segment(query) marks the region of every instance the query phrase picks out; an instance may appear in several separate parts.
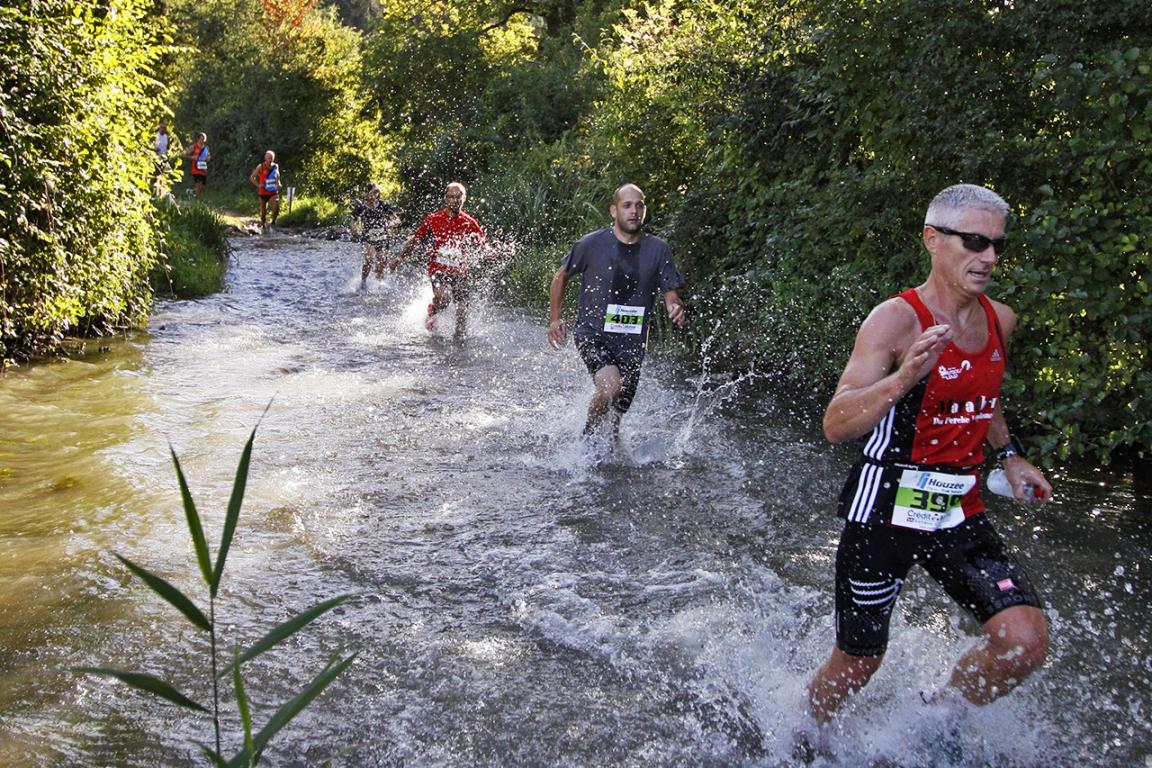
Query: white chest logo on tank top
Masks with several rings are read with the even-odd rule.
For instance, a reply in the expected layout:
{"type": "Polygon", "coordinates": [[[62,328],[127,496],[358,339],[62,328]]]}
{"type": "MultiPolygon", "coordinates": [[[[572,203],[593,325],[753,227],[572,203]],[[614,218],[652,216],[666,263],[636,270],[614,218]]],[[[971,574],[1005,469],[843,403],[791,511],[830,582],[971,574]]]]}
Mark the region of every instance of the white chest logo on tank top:
{"type": "Polygon", "coordinates": [[[965,359],[961,363],[959,367],[953,368],[949,368],[942,366],[938,366],[938,373],[942,379],[951,381],[957,379],[963,372],[971,369],[972,365],[969,360],[965,359]]]}

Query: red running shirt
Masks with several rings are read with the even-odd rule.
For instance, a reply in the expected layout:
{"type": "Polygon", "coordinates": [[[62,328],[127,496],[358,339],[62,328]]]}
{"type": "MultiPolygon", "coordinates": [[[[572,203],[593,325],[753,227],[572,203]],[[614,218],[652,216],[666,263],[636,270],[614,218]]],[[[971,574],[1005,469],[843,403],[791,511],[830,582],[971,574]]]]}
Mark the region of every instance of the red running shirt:
{"type": "MultiPolygon", "coordinates": [[[[970,354],[951,343],[944,349],[933,371],[900,399],[872,432],[863,450],[865,457],[877,463],[904,463],[969,469],[982,464],[985,457],[983,447],[989,425],[999,400],[1006,355],[997,318],[990,301],[982,295],[978,298],[985,313],[989,339],[982,350],[970,354]]],[[[913,288],[898,295],[915,310],[923,331],[936,323],[933,316],[913,288]]]]}
{"type": "Polygon", "coordinates": [[[427,215],[415,233],[416,240],[421,241],[431,237],[432,242],[429,251],[428,274],[439,272],[455,275],[463,274],[467,271],[469,256],[478,255],[479,250],[486,241],[486,236],[476,219],[463,212],[453,216],[443,209],[427,215]]]}

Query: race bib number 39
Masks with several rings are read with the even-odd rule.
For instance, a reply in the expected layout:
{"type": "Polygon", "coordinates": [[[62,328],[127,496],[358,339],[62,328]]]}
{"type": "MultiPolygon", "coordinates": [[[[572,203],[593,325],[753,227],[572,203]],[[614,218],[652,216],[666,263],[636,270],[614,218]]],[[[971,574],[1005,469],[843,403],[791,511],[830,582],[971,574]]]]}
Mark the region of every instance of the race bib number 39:
{"type": "Polygon", "coordinates": [[[963,475],[908,469],[900,475],[892,516],[892,525],[924,531],[933,531],[954,527],[964,521],[964,513],[961,504],[962,497],[976,485],[975,475],[963,475]]]}
{"type": "Polygon", "coordinates": [[[645,307],[614,304],[609,304],[606,311],[604,327],[604,331],[610,333],[640,334],[642,331],[645,312],[645,307]]]}

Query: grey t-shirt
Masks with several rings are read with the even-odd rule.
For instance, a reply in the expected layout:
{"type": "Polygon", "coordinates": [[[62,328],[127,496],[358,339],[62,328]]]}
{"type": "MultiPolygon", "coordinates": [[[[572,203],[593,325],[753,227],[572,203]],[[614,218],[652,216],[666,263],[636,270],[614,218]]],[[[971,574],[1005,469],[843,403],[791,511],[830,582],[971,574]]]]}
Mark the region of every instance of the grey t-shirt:
{"type": "Polygon", "coordinates": [[[578,240],[561,263],[568,276],[582,274],[578,314],[574,334],[577,338],[600,335],[626,342],[633,339],[641,343],[646,340],[656,297],[668,291],[681,288],[684,282],[673,261],[671,250],[665,240],[645,233],[636,244],[626,244],[618,240],[610,227],[589,234],[578,240]]]}

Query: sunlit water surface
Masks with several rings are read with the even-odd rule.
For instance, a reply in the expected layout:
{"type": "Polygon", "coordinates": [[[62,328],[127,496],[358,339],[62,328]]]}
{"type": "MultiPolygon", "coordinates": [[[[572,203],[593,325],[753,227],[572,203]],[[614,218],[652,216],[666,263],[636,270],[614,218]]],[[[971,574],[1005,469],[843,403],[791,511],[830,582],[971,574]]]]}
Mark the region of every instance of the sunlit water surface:
{"type": "MultiPolygon", "coordinates": [[[[793,764],[793,731],[803,725],[804,684],[832,644],[832,561],[839,528],[831,507],[852,452],[825,443],[811,414],[790,406],[790,394],[722,381],[669,355],[651,355],[634,409],[624,422],[624,452],[611,457],[585,451],[578,438],[591,385],[574,351],[550,351],[541,318],[483,300],[463,344],[421,325],[430,290],[419,273],[392,276],[358,291],[359,255],[352,245],[275,236],[238,241],[227,292],[202,300],[161,305],[147,334],[113,342],[105,353],[13,371],[0,386],[0,766],[204,765],[194,741],[213,740],[206,720],[111,682],[70,672],[75,665],[101,665],[157,672],[199,700],[208,701],[203,635],[128,575],[113,553],[138,561],[191,592],[199,589],[168,446],[177,452],[215,544],[242,445],[259,422],[248,492],[218,607],[228,654],[300,609],[344,592],[358,597],[247,667],[247,685],[259,725],[340,650],[359,650],[355,664],[274,742],[266,757],[269,765],[408,766],[776,766],[793,764]]],[[[1042,510],[991,499],[992,514],[1043,592],[1052,625],[1053,651],[1046,667],[1012,695],[965,717],[960,748],[939,751],[942,724],[919,696],[940,686],[976,629],[921,571],[907,585],[884,668],[840,720],[815,765],[1143,766],[1152,764],[1152,653],[1149,649],[1149,502],[1128,475],[1057,473],[1058,498],[1042,510]]],[[[227,694],[226,751],[238,749],[232,698],[227,694]]]]}

